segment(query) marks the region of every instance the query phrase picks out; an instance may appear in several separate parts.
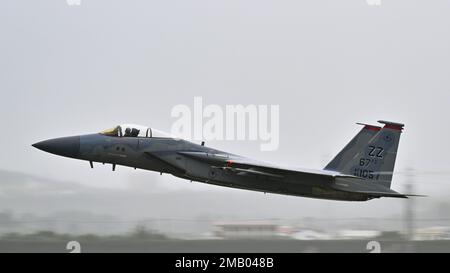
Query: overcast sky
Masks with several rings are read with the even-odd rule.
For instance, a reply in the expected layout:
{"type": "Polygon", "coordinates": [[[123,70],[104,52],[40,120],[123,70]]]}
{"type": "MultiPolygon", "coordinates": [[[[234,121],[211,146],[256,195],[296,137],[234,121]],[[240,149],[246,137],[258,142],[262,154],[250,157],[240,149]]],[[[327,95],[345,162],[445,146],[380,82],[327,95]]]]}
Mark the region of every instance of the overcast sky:
{"type": "MultiPolygon", "coordinates": [[[[363,0],[324,1],[204,0],[155,1],[83,0],[80,6],[68,6],[65,0],[25,1],[2,1],[0,12],[0,91],[0,120],[2,125],[0,165],[2,169],[13,170],[102,187],[128,187],[135,170],[119,166],[114,174],[108,166],[98,166],[90,171],[88,163],[54,156],[32,148],[31,144],[48,138],[96,132],[124,122],[143,124],[168,132],[175,119],[170,116],[171,110],[177,103],[193,107],[194,96],[202,96],[204,104],[280,105],[280,143],[278,151],[260,152],[259,142],[211,141],[207,145],[277,164],[309,168],[322,168],[360,129],[354,122],[376,122],[379,118],[406,123],[400,144],[396,170],[401,172],[410,166],[420,173],[437,171],[445,174],[427,174],[416,178],[419,190],[426,194],[449,192],[450,138],[450,1],[383,0],[381,6],[370,6],[363,0]]],[[[179,179],[163,175],[162,181],[177,180],[169,187],[208,190],[227,190],[198,183],[194,186],[179,179]]],[[[394,176],[393,188],[402,192],[403,175],[394,176]]],[[[160,176],[147,171],[149,181],[160,176]]]]}

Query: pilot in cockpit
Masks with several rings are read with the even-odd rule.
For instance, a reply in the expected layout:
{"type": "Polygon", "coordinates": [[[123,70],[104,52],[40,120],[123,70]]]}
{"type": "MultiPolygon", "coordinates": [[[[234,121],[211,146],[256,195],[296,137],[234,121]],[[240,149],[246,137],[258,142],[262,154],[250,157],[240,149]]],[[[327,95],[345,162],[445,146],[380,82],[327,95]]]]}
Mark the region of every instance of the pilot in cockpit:
{"type": "Polygon", "coordinates": [[[126,125],[120,125],[113,128],[101,132],[101,134],[108,136],[117,137],[131,137],[138,138],[136,137],[144,138],[142,137],[149,138],[156,137],[163,138],[161,137],[170,138],[174,138],[174,137],[166,133],[153,129],[144,126],[138,125],[124,124],[126,125]]]}
{"type": "Polygon", "coordinates": [[[124,138],[125,137],[138,137],[140,131],[139,129],[127,127],[125,130],[124,138]]]}
{"type": "Polygon", "coordinates": [[[131,136],[134,137],[138,137],[140,130],[135,128],[132,128],[131,132],[131,136]]]}
{"type": "Polygon", "coordinates": [[[125,130],[124,137],[130,137],[131,135],[131,128],[126,128],[125,130]]]}

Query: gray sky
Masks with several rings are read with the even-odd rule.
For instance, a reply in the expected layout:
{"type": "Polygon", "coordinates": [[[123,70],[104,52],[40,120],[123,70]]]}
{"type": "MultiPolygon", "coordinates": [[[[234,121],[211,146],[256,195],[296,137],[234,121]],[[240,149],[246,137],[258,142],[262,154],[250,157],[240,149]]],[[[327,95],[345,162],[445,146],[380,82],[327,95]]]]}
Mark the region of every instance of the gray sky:
{"type": "MultiPolygon", "coordinates": [[[[138,123],[168,131],[175,119],[170,116],[171,108],[178,103],[193,106],[193,96],[202,96],[205,104],[280,104],[280,145],[278,151],[260,152],[258,142],[214,141],[206,144],[222,149],[273,163],[309,168],[321,168],[360,130],[354,122],[374,122],[379,119],[403,122],[406,126],[400,144],[396,170],[403,171],[410,166],[419,172],[432,171],[449,172],[450,60],[450,1],[383,1],[380,7],[368,6],[364,0],[340,1],[187,0],[149,1],[82,0],[81,6],[68,6],[64,0],[28,1],[4,1],[0,10],[0,89],[4,98],[0,101],[0,120],[2,124],[0,165],[2,169],[13,170],[102,187],[128,187],[135,171],[120,166],[114,174],[107,165],[90,170],[87,163],[53,156],[34,149],[29,145],[44,139],[99,131],[123,122],[138,123]]],[[[416,176],[419,192],[427,194],[446,194],[450,188],[447,174],[416,176]]],[[[147,172],[148,180],[170,181],[172,189],[229,190],[200,184],[193,185],[171,177],[147,172]]],[[[392,187],[401,191],[404,177],[396,175],[392,187]]]]}

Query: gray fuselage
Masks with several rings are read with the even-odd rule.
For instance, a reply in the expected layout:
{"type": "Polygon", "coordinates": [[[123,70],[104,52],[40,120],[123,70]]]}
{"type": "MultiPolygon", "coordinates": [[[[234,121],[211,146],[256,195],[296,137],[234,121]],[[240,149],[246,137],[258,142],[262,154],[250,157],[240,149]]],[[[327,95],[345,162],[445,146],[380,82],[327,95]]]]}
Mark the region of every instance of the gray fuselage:
{"type": "Polygon", "coordinates": [[[276,176],[258,175],[258,173],[239,172],[231,171],[225,167],[235,160],[242,160],[247,158],[199,145],[182,139],[160,137],[117,137],[100,134],[90,134],[78,136],[53,139],[40,142],[33,145],[37,148],[54,154],[88,161],[113,164],[113,170],[116,165],[120,165],[164,173],[168,173],[181,178],[222,186],[272,193],[337,200],[358,201],[365,201],[371,198],[364,194],[344,192],[333,189],[328,186],[334,182],[332,177],[313,174],[283,174],[283,176],[276,176]],[[185,152],[202,155],[195,157],[186,155],[185,152]]]}

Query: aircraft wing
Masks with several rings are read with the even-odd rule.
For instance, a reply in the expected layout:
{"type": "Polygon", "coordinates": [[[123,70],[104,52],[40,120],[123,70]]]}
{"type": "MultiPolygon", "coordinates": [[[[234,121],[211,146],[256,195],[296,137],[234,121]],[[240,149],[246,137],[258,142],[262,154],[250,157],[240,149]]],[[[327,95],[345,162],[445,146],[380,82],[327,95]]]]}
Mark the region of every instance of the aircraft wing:
{"type": "Polygon", "coordinates": [[[267,177],[281,178],[284,176],[283,175],[266,172],[258,170],[256,170],[252,168],[245,169],[245,168],[225,167],[219,167],[213,166],[213,168],[216,168],[229,171],[234,172],[238,175],[245,175],[249,174],[252,175],[269,176],[267,177]]]}
{"type": "Polygon", "coordinates": [[[420,195],[402,194],[368,180],[355,176],[340,173],[335,171],[319,170],[311,170],[290,168],[286,168],[246,158],[224,153],[222,154],[216,154],[194,151],[181,151],[177,154],[202,162],[209,165],[213,168],[220,169],[236,173],[236,175],[249,175],[272,178],[273,179],[282,179],[288,176],[297,176],[304,179],[320,177],[324,179],[328,179],[330,187],[336,190],[345,192],[365,194],[377,197],[387,197],[408,198],[408,196],[418,196],[420,195]]]}
{"type": "Polygon", "coordinates": [[[318,176],[316,175],[333,178],[335,176],[352,177],[354,176],[343,175],[337,172],[322,170],[303,170],[291,168],[286,168],[242,157],[239,157],[228,154],[210,154],[203,152],[196,152],[186,151],[184,152],[178,152],[178,154],[209,164],[214,168],[218,168],[234,172],[239,175],[252,175],[265,176],[275,178],[282,178],[289,175],[318,176]]]}

